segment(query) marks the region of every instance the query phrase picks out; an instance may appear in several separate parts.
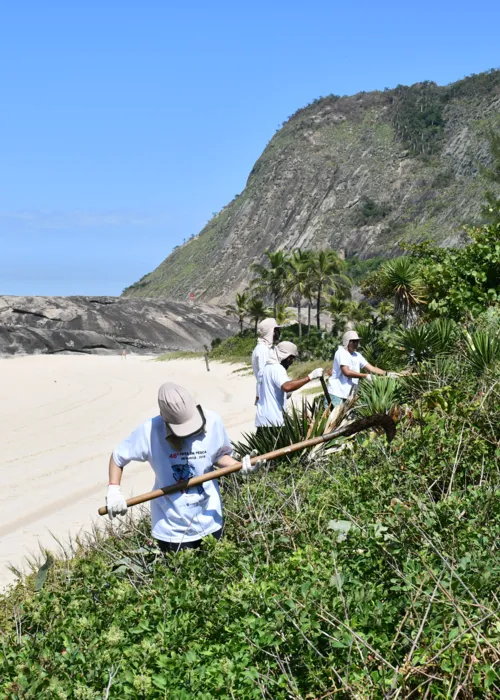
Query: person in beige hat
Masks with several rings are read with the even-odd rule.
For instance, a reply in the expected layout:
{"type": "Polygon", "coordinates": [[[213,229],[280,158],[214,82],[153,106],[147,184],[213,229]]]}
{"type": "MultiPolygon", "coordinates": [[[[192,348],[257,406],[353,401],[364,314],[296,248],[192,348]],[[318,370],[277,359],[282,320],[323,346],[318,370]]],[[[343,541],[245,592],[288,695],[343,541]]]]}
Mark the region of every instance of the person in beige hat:
{"type": "Polygon", "coordinates": [[[332,403],[334,407],[342,403],[347,399],[351,392],[357,385],[360,379],[366,379],[371,380],[371,374],[382,375],[386,375],[387,372],[372,365],[357,351],[360,343],[360,337],[353,329],[344,333],[342,340],[342,346],[339,346],[335,354],[333,362],[332,373],[328,383],[328,389],[332,403]]]}
{"type": "MultiPolygon", "coordinates": [[[[154,489],[175,484],[179,481],[211,471],[216,467],[229,466],[237,462],[232,457],[232,447],[221,418],[217,413],[203,410],[185,388],[169,381],[159,388],[158,401],[160,414],[142,424],[114,449],[109,462],[109,483],[106,502],[110,519],[127,513],[127,505],[120,486],[124,467],[131,461],[149,462],[155,474],[154,489]]],[[[211,480],[190,489],[159,498],[151,501],[152,534],[162,551],[176,551],[180,549],[199,547],[203,538],[211,534],[217,539],[221,538],[223,526],[222,506],[218,480],[211,480]]],[[[242,474],[247,475],[263,465],[264,461],[260,460],[254,465],[250,465],[250,454],[243,458],[242,474]]]]}
{"type": "Polygon", "coordinates": [[[274,318],[266,318],[260,322],[257,329],[258,337],[258,341],[253,351],[251,360],[253,373],[256,379],[256,395],[255,404],[257,404],[259,397],[259,378],[266,363],[271,357],[275,358],[275,350],[274,345],[278,342],[280,335],[280,328],[274,318]]]}
{"type": "Polygon", "coordinates": [[[259,377],[259,395],[257,403],[256,422],[256,430],[283,425],[284,421],[283,413],[285,406],[286,395],[300,388],[309,382],[323,376],[323,368],[318,368],[304,378],[293,380],[288,376],[287,370],[298,356],[297,346],[293,343],[288,341],[284,341],[275,346],[276,357],[271,357],[267,362],[259,377]]]}

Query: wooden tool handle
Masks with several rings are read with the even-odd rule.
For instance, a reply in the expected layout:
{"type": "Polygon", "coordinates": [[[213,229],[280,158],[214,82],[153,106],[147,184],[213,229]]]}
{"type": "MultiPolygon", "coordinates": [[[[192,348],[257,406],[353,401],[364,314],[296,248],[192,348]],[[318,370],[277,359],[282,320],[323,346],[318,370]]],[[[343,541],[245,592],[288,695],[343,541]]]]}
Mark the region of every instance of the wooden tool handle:
{"type": "MultiPolygon", "coordinates": [[[[251,458],[251,465],[260,460],[271,460],[330,441],[338,437],[344,437],[352,435],[363,430],[376,427],[383,428],[389,442],[395,437],[396,425],[392,418],[386,414],[375,414],[369,417],[352,422],[327,434],[297,443],[251,458]]],[[[172,485],[160,488],[131,498],[126,501],[128,507],[149,501],[159,497],[186,490],[200,484],[241,470],[242,465],[239,461],[236,464],[211,471],[199,476],[177,482],[172,485]]],[[[103,506],[98,509],[99,516],[107,514],[107,507],[103,506]]]]}

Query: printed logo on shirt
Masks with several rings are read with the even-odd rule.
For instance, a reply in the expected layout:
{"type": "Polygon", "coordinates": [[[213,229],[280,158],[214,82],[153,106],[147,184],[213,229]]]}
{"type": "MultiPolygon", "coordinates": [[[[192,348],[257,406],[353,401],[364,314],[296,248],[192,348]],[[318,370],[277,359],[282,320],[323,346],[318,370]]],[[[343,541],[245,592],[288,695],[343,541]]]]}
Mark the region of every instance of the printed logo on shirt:
{"type": "MultiPolygon", "coordinates": [[[[195,467],[191,463],[187,462],[185,463],[172,465],[172,469],[174,477],[177,482],[186,480],[192,477],[195,473],[195,467]]],[[[182,493],[187,493],[195,489],[199,495],[204,494],[204,489],[202,484],[198,484],[197,486],[187,490],[182,490],[182,493]]]]}

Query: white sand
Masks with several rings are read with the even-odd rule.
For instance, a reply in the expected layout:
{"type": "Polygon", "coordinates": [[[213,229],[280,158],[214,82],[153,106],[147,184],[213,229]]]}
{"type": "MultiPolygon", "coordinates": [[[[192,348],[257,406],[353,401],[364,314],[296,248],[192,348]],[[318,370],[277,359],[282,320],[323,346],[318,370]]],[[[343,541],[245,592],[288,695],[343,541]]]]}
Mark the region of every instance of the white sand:
{"type": "MultiPolygon", "coordinates": [[[[100,520],[96,510],[104,503],[108,479],[107,472],[109,455],[115,445],[144,420],[157,414],[156,394],[160,383],[171,380],[185,385],[206,408],[220,412],[232,440],[253,427],[254,379],[234,372],[235,366],[212,363],[208,373],[203,360],[178,360],[156,363],[151,357],[129,356],[124,361],[120,356],[60,355],[55,356],[31,356],[0,360],[0,428],[2,452],[0,466],[0,585],[8,584],[14,578],[7,568],[8,562],[19,568],[30,553],[40,553],[39,545],[58,551],[52,534],[63,540],[89,527],[93,521],[100,520]]],[[[122,485],[126,497],[152,490],[153,475],[149,464],[130,463],[125,469],[122,485]]]]}

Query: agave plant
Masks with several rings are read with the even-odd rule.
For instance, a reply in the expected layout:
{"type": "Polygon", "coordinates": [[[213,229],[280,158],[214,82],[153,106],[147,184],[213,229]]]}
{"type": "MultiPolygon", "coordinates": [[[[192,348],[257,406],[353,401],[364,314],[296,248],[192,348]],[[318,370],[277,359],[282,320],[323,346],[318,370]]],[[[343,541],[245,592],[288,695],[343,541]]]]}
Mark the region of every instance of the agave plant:
{"type": "Polygon", "coordinates": [[[298,406],[292,403],[290,411],[285,413],[283,426],[268,429],[255,433],[244,433],[240,442],[233,443],[234,452],[240,456],[256,450],[258,454],[264,454],[310,438],[317,437],[333,430],[339,425],[345,414],[344,407],[340,407],[331,413],[324,408],[323,396],[309,404],[306,397],[302,397],[302,402],[298,406]]]}
{"type": "Polygon", "coordinates": [[[398,404],[400,392],[398,379],[394,378],[382,377],[374,376],[372,381],[361,380],[358,391],[358,401],[356,407],[356,412],[361,416],[369,416],[378,413],[392,413],[398,404]]]}
{"type": "Polygon", "coordinates": [[[382,265],[379,274],[381,284],[386,296],[394,298],[394,314],[400,318],[405,327],[411,326],[417,318],[419,309],[425,302],[425,290],[414,261],[408,257],[400,257],[388,261],[382,265]]]}
{"type": "Polygon", "coordinates": [[[400,381],[404,397],[410,402],[417,400],[424,394],[435,391],[454,384],[460,376],[460,365],[452,357],[437,357],[424,362],[418,367],[418,372],[402,377],[400,381]]]}
{"type": "Polygon", "coordinates": [[[420,363],[433,357],[447,355],[453,352],[457,331],[456,323],[449,319],[438,319],[431,322],[400,330],[396,337],[396,341],[404,352],[407,360],[410,364],[420,363]]]}
{"type": "Polygon", "coordinates": [[[496,334],[485,331],[478,331],[471,333],[464,331],[466,361],[474,373],[481,376],[486,370],[491,368],[495,363],[500,360],[500,337],[496,334]]]}

